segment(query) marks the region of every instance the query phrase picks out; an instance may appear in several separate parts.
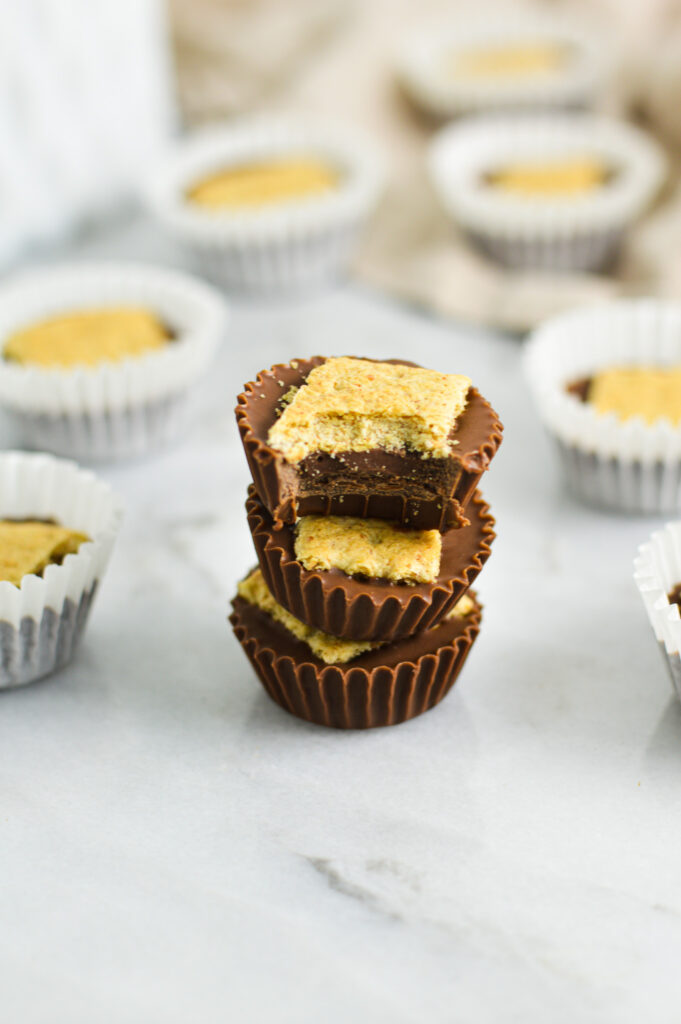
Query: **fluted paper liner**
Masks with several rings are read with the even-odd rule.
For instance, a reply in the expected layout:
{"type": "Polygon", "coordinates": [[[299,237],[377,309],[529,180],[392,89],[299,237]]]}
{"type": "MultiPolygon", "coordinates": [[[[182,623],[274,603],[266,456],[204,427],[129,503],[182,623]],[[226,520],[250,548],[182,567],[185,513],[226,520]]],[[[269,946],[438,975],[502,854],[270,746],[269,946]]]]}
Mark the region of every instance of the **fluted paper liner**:
{"type": "Polygon", "coordinates": [[[28,683],[60,669],[70,661],[83,631],[96,590],[104,574],[122,517],[121,505],[107,484],[70,462],[42,454],[34,455],[16,452],[0,452],[0,519],[52,519],[69,528],[87,534],[92,540],[81,545],[77,553],[67,555],[61,564],[48,565],[41,576],[30,574],[24,577],[19,588],[6,581],[0,581],[0,689],[28,683]]]}
{"type": "Polygon", "coordinates": [[[150,310],[175,336],[167,346],[137,357],[88,367],[54,368],[15,364],[0,358],[0,401],[19,428],[27,445],[86,460],[107,460],[142,455],[177,438],[185,426],[189,391],[205,370],[224,335],[228,313],[223,299],[212,289],[184,273],[132,263],[63,264],[27,273],[0,287],[0,348],[13,331],[56,314],[106,306],[135,305],[150,310]]]}
{"type": "Polygon", "coordinates": [[[391,642],[432,627],[442,620],[474,581],[490,554],[494,536],[494,520],[480,494],[476,494],[468,506],[472,525],[448,531],[443,537],[441,573],[433,583],[409,586],[374,580],[368,583],[342,573],[306,570],[295,557],[293,527],[276,526],[251,486],[246,506],[248,520],[263,577],[274,598],[300,621],[335,636],[355,640],[376,640],[391,642]]]}
{"type": "Polygon", "coordinates": [[[271,406],[274,423],[276,405],[289,388],[303,383],[311,369],[325,361],[325,357],[317,356],[276,365],[258,374],[255,381],[247,383],[237,399],[236,418],[252,478],[259,496],[272,516],[279,522],[294,523],[298,515],[315,514],[329,514],[390,519],[414,528],[443,530],[466,523],[465,508],[501,442],[503,427],[491,406],[472,387],[469,401],[475,400],[485,411],[486,427],[475,449],[467,453],[468,465],[448,499],[435,498],[431,501],[411,499],[399,493],[399,482],[395,482],[395,494],[350,494],[342,498],[331,496],[297,497],[292,495],[285,484],[287,464],[283,455],[268,444],[265,430],[254,428],[253,415],[259,404],[265,402],[267,411],[271,406]]]}
{"type": "Polygon", "coordinates": [[[631,513],[662,514],[677,511],[681,506],[681,428],[662,418],[651,426],[638,416],[622,422],[613,414],[598,414],[590,404],[565,391],[568,384],[607,368],[631,365],[657,366],[681,364],[681,304],[663,300],[623,300],[563,314],[546,322],[533,333],[525,353],[526,372],[541,419],[556,442],[567,479],[576,493],[587,501],[603,507],[631,513]]]}
{"type": "Polygon", "coordinates": [[[664,528],[653,533],[648,542],[641,545],[634,563],[634,578],[644,603],[649,620],[666,663],[675,692],[681,699],[681,616],[678,604],[669,602],[668,594],[681,582],[681,522],[668,523],[664,528]]]}
{"type": "Polygon", "coordinates": [[[594,270],[605,265],[613,256],[625,230],[642,214],[661,185],[666,171],[666,160],[656,143],[632,125],[603,117],[573,114],[539,114],[472,118],[450,126],[439,133],[430,146],[428,164],[432,181],[446,210],[487,254],[510,266],[562,271],[594,270]],[[585,155],[602,159],[605,166],[614,168],[613,178],[601,187],[579,196],[545,197],[522,197],[488,185],[484,175],[500,166],[517,162],[585,155]]]}
{"type": "Polygon", "coordinates": [[[357,235],[380,195],[383,179],[382,160],[372,144],[356,132],[303,118],[244,118],[217,129],[203,130],[183,142],[169,155],[147,185],[147,200],[165,227],[194,253],[206,276],[226,287],[253,292],[281,291],[318,283],[338,272],[348,262],[357,235]],[[204,209],[186,199],[187,189],[205,176],[228,166],[302,154],[316,154],[341,170],[339,186],[322,195],[269,203],[243,210],[214,211],[204,209]]]}
{"type": "Polygon", "coordinates": [[[453,685],[479,632],[481,616],[480,605],[465,619],[450,619],[431,630],[365,654],[344,665],[326,665],[312,654],[307,645],[299,641],[266,615],[240,597],[235,597],[230,621],[235,633],[268,695],[286,711],[313,723],[337,728],[360,729],[398,724],[423,713],[441,701],[453,685]],[[417,643],[423,651],[414,656],[417,643]]]}
{"type": "Polygon", "coordinates": [[[510,14],[507,9],[478,17],[469,10],[464,18],[451,18],[441,24],[430,27],[409,42],[399,60],[398,71],[400,79],[412,100],[429,113],[438,117],[451,117],[488,111],[581,107],[592,102],[605,75],[607,59],[598,36],[585,25],[553,15],[551,19],[526,12],[510,14]],[[519,76],[513,80],[508,76],[458,76],[447,73],[447,63],[456,55],[475,50],[516,44],[522,46],[530,42],[557,46],[569,51],[568,61],[551,75],[519,76]]]}

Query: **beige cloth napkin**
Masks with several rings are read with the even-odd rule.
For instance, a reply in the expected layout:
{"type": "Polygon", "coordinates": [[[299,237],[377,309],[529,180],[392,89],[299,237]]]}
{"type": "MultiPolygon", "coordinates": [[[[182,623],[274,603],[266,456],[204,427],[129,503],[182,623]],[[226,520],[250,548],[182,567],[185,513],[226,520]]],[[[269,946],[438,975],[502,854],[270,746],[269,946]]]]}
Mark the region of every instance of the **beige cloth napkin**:
{"type": "Polygon", "coordinates": [[[616,270],[609,276],[510,272],[476,253],[443,214],[431,189],[424,168],[425,148],[436,126],[414,109],[398,89],[394,74],[395,56],[410,34],[458,9],[463,13],[471,5],[463,0],[265,0],[171,0],[180,101],[188,120],[194,123],[252,110],[298,110],[358,124],[387,152],[391,178],[385,199],[370,224],[354,265],[358,277],[428,309],[482,324],[522,331],[559,309],[625,294],[681,295],[681,189],[677,186],[681,132],[681,0],[571,0],[541,3],[542,10],[563,10],[589,19],[602,34],[605,55],[612,55],[613,74],[599,106],[613,113],[635,115],[666,145],[673,164],[670,183],[654,210],[631,231],[616,270]]]}

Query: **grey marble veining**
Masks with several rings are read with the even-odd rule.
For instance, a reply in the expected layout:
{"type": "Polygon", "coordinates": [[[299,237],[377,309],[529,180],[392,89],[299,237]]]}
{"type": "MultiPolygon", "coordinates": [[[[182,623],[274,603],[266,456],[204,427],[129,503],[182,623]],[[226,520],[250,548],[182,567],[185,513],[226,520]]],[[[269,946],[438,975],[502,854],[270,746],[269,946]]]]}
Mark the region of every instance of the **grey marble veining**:
{"type": "MultiPolygon", "coordinates": [[[[0,695],[0,933],[3,1018],[23,1024],[176,1024],[233,1021],[416,1024],[675,1021],[681,996],[681,904],[679,784],[681,716],[630,574],[634,549],[659,522],[606,516],[568,498],[521,379],[518,342],[439,323],[349,286],[293,304],[239,306],[216,366],[198,396],[198,422],[181,446],[155,460],[101,469],[128,502],[126,522],[75,662],[54,679],[0,695]],[[254,557],[243,509],[248,475],[231,414],[236,393],[253,372],[275,361],[318,352],[413,357],[427,365],[469,374],[500,411],[508,433],[483,490],[498,520],[498,540],[477,587],[485,606],[482,632],[457,685],[441,706],[402,727],[359,734],[332,732],[300,722],[269,702],[227,627],[228,599],[254,557]]],[[[81,244],[80,252],[182,262],[149,228],[134,224],[81,244]]]]}

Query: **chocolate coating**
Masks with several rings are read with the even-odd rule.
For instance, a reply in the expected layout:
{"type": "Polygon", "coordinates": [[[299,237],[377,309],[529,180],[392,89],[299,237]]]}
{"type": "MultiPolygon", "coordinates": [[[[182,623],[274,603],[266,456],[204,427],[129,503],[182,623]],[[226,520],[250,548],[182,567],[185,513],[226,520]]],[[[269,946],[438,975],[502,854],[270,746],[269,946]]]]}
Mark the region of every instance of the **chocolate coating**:
{"type": "MultiPolygon", "coordinates": [[[[445,530],[453,526],[466,525],[465,508],[501,442],[502,427],[493,409],[473,387],[469,390],[468,403],[451,436],[458,442],[454,453],[448,459],[424,459],[417,453],[399,453],[380,450],[342,453],[332,457],[324,453],[314,453],[294,466],[267,443],[268,432],[280,412],[282,396],[292,387],[299,387],[312,369],[325,361],[325,356],[278,365],[260,373],[254,382],[249,382],[237,400],[236,417],[254,483],[261,499],[276,521],[293,524],[298,516],[313,514],[331,514],[390,519],[415,528],[445,530]]],[[[387,360],[394,363],[413,364],[398,360],[387,360]]]]}
{"type": "Polygon", "coordinates": [[[277,601],[301,621],[320,630],[345,639],[392,641],[432,627],[446,615],[473,582],[491,553],[490,546],[494,538],[494,520],[480,494],[476,494],[468,506],[471,524],[460,529],[450,529],[443,535],[440,572],[435,582],[408,585],[381,580],[352,577],[339,570],[319,571],[306,569],[295,557],[295,532],[293,527],[275,523],[251,485],[246,506],[248,520],[260,566],[267,586],[277,601]]]}
{"type": "Polygon", "coordinates": [[[566,391],[585,404],[589,399],[589,394],[593,378],[589,377],[585,377],[572,381],[566,385],[566,391]]]}
{"type": "Polygon", "coordinates": [[[422,713],[437,704],[452,687],[479,631],[481,616],[480,605],[465,619],[452,617],[432,629],[366,653],[343,665],[327,665],[312,654],[308,646],[255,606],[236,596],[230,620],[234,631],[262,684],[272,699],[290,713],[313,723],[339,728],[367,728],[397,724],[422,713]]]}

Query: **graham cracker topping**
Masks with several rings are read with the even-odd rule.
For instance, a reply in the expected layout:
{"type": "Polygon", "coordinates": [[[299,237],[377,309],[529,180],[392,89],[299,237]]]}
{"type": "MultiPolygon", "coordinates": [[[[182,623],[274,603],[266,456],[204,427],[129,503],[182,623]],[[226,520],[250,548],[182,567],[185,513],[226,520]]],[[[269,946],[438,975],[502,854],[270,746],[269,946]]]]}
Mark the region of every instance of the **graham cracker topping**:
{"type": "Polygon", "coordinates": [[[576,196],[601,187],[612,177],[612,170],[603,162],[594,157],[581,156],[559,160],[533,162],[529,161],[516,163],[501,167],[489,173],[485,178],[486,183],[498,189],[530,197],[537,196],[576,196]]]}
{"type": "Polygon", "coordinates": [[[677,427],[681,422],[681,367],[638,367],[611,368],[595,374],[591,379],[588,390],[588,401],[600,413],[614,413],[621,421],[640,415],[649,425],[661,418],[667,419],[677,427]]]}
{"type": "Polygon", "coordinates": [[[302,623],[276,601],[271,594],[265,582],[260,569],[256,569],[244,580],[238,584],[238,595],[268,614],[276,621],[287,629],[297,639],[306,643],[314,654],[327,664],[343,664],[365,652],[381,645],[368,641],[356,641],[340,639],[302,623]]]}
{"type": "Polygon", "coordinates": [[[87,535],[53,524],[34,521],[18,522],[2,520],[0,524],[0,581],[7,581],[19,587],[23,577],[29,574],[39,574],[51,563],[61,563],[66,555],[77,552],[81,544],[90,539],[87,535]]]}
{"type": "Polygon", "coordinates": [[[6,341],[3,347],[3,358],[17,363],[53,367],[69,368],[77,365],[92,366],[102,362],[114,362],[141,355],[164,346],[170,342],[168,331],[154,314],[144,309],[120,307],[69,313],[49,318],[14,333],[6,341]]]}
{"type": "MultiPolygon", "coordinates": [[[[297,639],[306,643],[314,655],[327,664],[344,664],[365,652],[383,646],[380,642],[346,640],[337,638],[303,623],[292,615],[275,600],[267,587],[260,569],[256,569],[245,579],[240,582],[237,587],[238,595],[267,614],[286,629],[297,639]]],[[[459,617],[464,619],[475,609],[475,602],[465,594],[445,618],[459,617]]]]}
{"type": "Polygon", "coordinates": [[[423,457],[446,458],[451,454],[452,446],[449,436],[465,407],[471,382],[468,377],[401,365],[375,362],[349,357],[335,357],[314,368],[270,430],[268,440],[271,446],[282,452],[289,462],[295,464],[314,452],[333,454],[374,450],[401,451],[407,449],[420,453],[423,457]]]}
{"type": "Polygon", "coordinates": [[[214,210],[251,207],[310,196],[330,191],[337,186],[340,176],[337,170],[322,160],[310,157],[274,158],[268,161],[227,167],[199,181],[187,191],[187,200],[214,210]]]}
{"type": "Polygon", "coordinates": [[[476,606],[475,602],[467,593],[459,599],[459,600],[446,617],[449,619],[455,617],[464,618],[471,614],[475,610],[476,606]]]}
{"type": "Polygon", "coordinates": [[[549,43],[529,41],[525,43],[496,44],[457,52],[449,60],[449,67],[452,75],[456,77],[495,78],[520,78],[551,74],[563,67],[569,55],[569,47],[549,43]]]}
{"type": "Polygon", "coordinates": [[[305,516],[298,520],[296,527],[295,555],[307,570],[323,570],[338,569],[350,575],[358,575],[410,584],[434,582],[439,573],[442,543],[440,531],[435,530],[425,531],[404,529],[385,520],[335,516],[305,516]]]}

